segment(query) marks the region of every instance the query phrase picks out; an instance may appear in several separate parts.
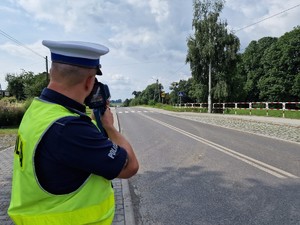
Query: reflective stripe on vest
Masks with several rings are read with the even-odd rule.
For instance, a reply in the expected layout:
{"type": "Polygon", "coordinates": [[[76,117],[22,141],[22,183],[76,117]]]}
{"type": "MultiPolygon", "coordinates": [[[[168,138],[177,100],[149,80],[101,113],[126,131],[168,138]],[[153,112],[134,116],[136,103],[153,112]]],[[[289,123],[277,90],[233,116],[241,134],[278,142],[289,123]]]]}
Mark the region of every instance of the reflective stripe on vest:
{"type": "Polygon", "coordinates": [[[110,181],[98,176],[92,174],[82,186],[72,193],[61,195],[50,194],[41,188],[37,180],[33,160],[36,148],[45,133],[54,122],[61,118],[68,116],[79,116],[59,105],[43,101],[39,99],[34,99],[31,105],[25,113],[18,131],[18,140],[15,148],[13,173],[12,192],[10,205],[8,210],[8,214],[17,225],[81,225],[85,224],[102,225],[107,225],[112,223],[114,212],[114,194],[110,181]]]}

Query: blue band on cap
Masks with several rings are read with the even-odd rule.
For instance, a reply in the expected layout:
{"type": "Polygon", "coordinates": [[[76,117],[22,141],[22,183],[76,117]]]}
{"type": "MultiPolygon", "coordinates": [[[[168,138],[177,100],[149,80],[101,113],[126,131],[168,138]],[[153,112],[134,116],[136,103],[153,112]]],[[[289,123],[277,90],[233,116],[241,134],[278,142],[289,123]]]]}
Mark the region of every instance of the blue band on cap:
{"type": "Polygon", "coordinates": [[[99,66],[99,59],[89,59],[76,57],[72,57],[58,54],[54,53],[51,53],[51,58],[53,62],[57,62],[62,63],[79,66],[84,67],[94,68],[98,66],[99,66]]]}

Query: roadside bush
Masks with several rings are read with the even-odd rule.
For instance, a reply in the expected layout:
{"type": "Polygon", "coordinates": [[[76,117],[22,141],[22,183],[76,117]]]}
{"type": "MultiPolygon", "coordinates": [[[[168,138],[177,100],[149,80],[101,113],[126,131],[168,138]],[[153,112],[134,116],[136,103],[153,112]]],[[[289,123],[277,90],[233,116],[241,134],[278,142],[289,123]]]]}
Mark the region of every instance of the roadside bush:
{"type": "Polygon", "coordinates": [[[17,102],[17,99],[14,97],[3,97],[0,101],[0,106],[3,105],[9,105],[17,102]]]}
{"type": "Polygon", "coordinates": [[[153,106],[155,106],[156,102],[153,100],[149,100],[148,103],[148,105],[153,106]]]}
{"type": "Polygon", "coordinates": [[[27,100],[24,104],[16,104],[15,98],[11,97],[9,98],[4,98],[0,100],[0,128],[3,127],[15,127],[19,125],[26,110],[29,106],[32,101],[32,99],[27,100]]]}
{"type": "Polygon", "coordinates": [[[156,102],[155,107],[159,108],[163,108],[164,105],[161,103],[157,103],[156,102]]]}
{"type": "Polygon", "coordinates": [[[25,111],[23,107],[8,107],[0,106],[0,127],[10,127],[17,126],[19,125],[21,121],[25,111]]]}
{"type": "Polygon", "coordinates": [[[30,98],[26,100],[23,106],[24,107],[24,111],[26,111],[29,107],[33,100],[33,98],[30,98]]]}

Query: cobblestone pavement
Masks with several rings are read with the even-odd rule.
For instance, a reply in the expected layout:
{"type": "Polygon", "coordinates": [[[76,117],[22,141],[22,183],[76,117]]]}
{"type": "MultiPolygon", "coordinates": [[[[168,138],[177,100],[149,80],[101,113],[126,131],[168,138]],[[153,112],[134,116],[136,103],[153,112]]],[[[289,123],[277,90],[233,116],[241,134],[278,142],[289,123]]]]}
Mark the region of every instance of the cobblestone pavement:
{"type": "Polygon", "coordinates": [[[185,116],[186,118],[202,122],[216,125],[224,127],[231,128],[244,131],[253,133],[267,136],[280,139],[292,141],[300,143],[300,124],[296,125],[296,121],[290,121],[295,123],[293,124],[283,124],[278,121],[276,123],[276,119],[272,122],[266,123],[268,122],[261,121],[247,120],[239,118],[233,118],[223,117],[213,118],[213,119],[208,116],[195,117],[193,116],[185,116]]]}
{"type": "Polygon", "coordinates": [[[0,135],[0,151],[5,149],[9,147],[14,145],[15,144],[16,136],[15,134],[8,134],[6,135],[0,135]]]}
{"type": "Polygon", "coordinates": [[[300,143],[300,120],[298,119],[277,118],[273,117],[253,116],[246,116],[219,114],[193,113],[187,113],[189,112],[181,113],[168,112],[165,114],[168,114],[179,117],[200,122],[219,126],[234,129],[266,136],[274,138],[279,139],[296,142],[300,143]]]}
{"type": "Polygon", "coordinates": [[[5,150],[1,151],[0,152],[0,224],[3,225],[9,225],[13,224],[7,215],[7,207],[8,209],[10,199],[11,183],[12,167],[13,147],[10,147],[5,150]]]}

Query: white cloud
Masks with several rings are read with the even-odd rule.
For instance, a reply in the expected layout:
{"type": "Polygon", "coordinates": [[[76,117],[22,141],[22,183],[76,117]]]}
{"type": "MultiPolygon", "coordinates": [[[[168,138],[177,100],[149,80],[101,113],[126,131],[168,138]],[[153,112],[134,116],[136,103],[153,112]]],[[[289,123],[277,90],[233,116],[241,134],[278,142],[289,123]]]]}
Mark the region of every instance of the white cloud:
{"type": "MultiPolygon", "coordinates": [[[[35,73],[39,73],[45,71],[46,71],[46,61],[44,57],[49,53],[41,44],[41,40],[38,41],[29,45],[25,45],[25,47],[21,47],[21,46],[11,42],[7,42],[1,45],[0,46],[0,50],[4,56],[0,59],[1,63],[0,83],[3,83],[5,77],[7,73],[14,73],[19,74],[23,70],[27,71],[31,71],[35,73]],[[31,52],[32,49],[35,53],[31,52]]],[[[7,85],[2,85],[3,87],[7,85]]]]}
{"type": "Polygon", "coordinates": [[[79,28],[80,31],[84,31],[85,25],[85,21],[84,16],[85,18],[87,11],[85,10],[89,9],[89,5],[88,1],[73,1],[69,0],[63,1],[57,0],[47,1],[25,0],[15,0],[17,4],[21,7],[27,12],[29,17],[33,17],[36,20],[56,24],[63,27],[67,33],[79,28]]]}
{"type": "Polygon", "coordinates": [[[113,45],[122,47],[126,47],[126,46],[130,49],[128,50],[133,50],[138,47],[140,48],[142,46],[147,47],[153,43],[155,42],[156,35],[152,32],[146,28],[139,28],[130,32],[126,32],[117,34],[109,40],[111,41],[113,45]]]}
{"type": "Polygon", "coordinates": [[[154,14],[156,22],[158,22],[158,23],[164,20],[168,17],[169,13],[169,8],[168,1],[166,0],[150,0],[149,3],[151,9],[151,13],[154,14]]]}
{"type": "Polygon", "coordinates": [[[36,57],[42,57],[47,54],[47,50],[42,46],[41,41],[42,40],[38,40],[38,41],[29,45],[26,45],[22,43],[19,45],[12,42],[7,42],[4,44],[0,45],[0,50],[1,50],[12,56],[16,57],[25,58],[32,57],[33,53],[36,57]]]}
{"type": "Polygon", "coordinates": [[[10,8],[12,7],[4,6],[0,6],[0,12],[3,13],[18,13],[18,10],[16,9],[10,8]]]}
{"type": "Polygon", "coordinates": [[[240,38],[241,44],[241,50],[243,51],[252,40],[257,40],[267,36],[278,37],[282,36],[286,32],[291,31],[295,26],[299,25],[300,17],[300,12],[299,14],[300,7],[295,8],[276,16],[273,16],[284,11],[294,6],[299,6],[299,0],[280,1],[282,0],[254,0],[250,2],[246,0],[227,0],[225,7],[223,11],[222,17],[227,19],[229,29],[234,31],[243,28],[243,29],[237,32],[236,35],[240,38]],[[245,27],[249,25],[253,25],[246,28],[245,27]]]}

